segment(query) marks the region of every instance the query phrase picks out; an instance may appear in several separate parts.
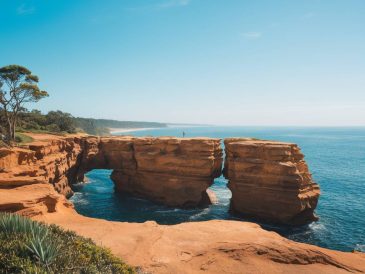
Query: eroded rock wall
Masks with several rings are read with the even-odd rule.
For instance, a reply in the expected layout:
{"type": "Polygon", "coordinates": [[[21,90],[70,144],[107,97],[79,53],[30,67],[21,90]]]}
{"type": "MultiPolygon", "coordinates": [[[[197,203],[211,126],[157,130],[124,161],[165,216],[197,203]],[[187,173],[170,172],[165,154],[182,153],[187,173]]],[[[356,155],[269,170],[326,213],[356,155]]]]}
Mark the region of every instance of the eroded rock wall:
{"type": "Polygon", "coordinates": [[[163,137],[158,138],[148,137],[103,137],[101,138],[88,138],[84,140],[84,150],[79,178],[83,173],[95,168],[113,169],[112,179],[118,192],[130,193],[139,196],[170,206],[187,207],[193,207],[208,204],[210,201],[206,191],[216,177],[221,176],[222,152],[219,139],[201,138],[185,138],[163,137]]]}
{"type": "Polygon", "coordinates": [[[170,206],[191,207],[210,204],[210,200],[206,192],[207,188],[213,183],[214,178],[221,176],[222,152],[219,139],[199,138],[135,138],[133,141],[133,148],[135,165],[129,164],[120,169],[114,169],[112,177],[118,191],[132,193],[170,206]]]}
{"type": "Polygon", "coordinates": [[[302,224],[310,222],[317,219],[314,213],[320,193],[319,186],[313,181],[304,157],[299,148],[296,144],[268,141],[238,138],[230,138],[224,140],[226,157],[225,161],[224,174],[229,181],[228,186],[232,193],[231,204],[231,208],[234,212],[249,216],[281,223],[296,224],[302,224]]]}
{"type": "Polygon", "coordinates": [[[190,207],[209,204],[210,200],[206,192],[207,188],[213,183],[214,178],[221,175],[222,153],[219,139],[201,138],[178,138],[168,137],[156,138],[148,137],[144,138],[124,137],[88,137],[53,137],[49,140],[44,140],[31,143],[27,148],[0,148],[0,188],[19,186],[31,184],[48,183],[52,184],[57,191],[67,197],[72,196],[71,183],[83,181],[85,173],[93,169],[113,169],[112,177],[117,191],[136,195],[171,206],[190,207]]]}
{"type": "MultiPolygon", "coordinates": [[[[112,177],[117,191],[140,196],[166,205],[180,207],[192,207],[209,204],[210,200],[206,190],[221,173],[222,153],[219,139],[202,138],[144,137],[105,137],[79,136],[77,137],[53,137],[49,140],[33,142],[26,148],[0,148],[0,188],[11,188],[24,185],[50,183],[60,193],[68,197],[72,195],[71,184],[83,180],[85,173],[93,169],[113,169],[112,177]]],[[[237,139],[231,138],[225,140],[226,157],[225,166],[225,175],[232,193],[231,210],[246,215],[277,222],[299,224],[309,222],[316,219],[313,212],[317,204],[319,195],[319,186],[314,183],[298,146],[294,144],[246,139],[237,139]]]]}
{"type": "Polygon", "coordinates": [[[92,238],[95,242],[109,248],[115,255],[120,257],[128,264],[142,268],[141,272],[150,273],[245,273],[294,273],[298,274],[319,273],[327,274],[346,273],[365,273],[365,254],[358,252],[339,252],[302,243],[297,243],[282,237],[276,233],[263,230],[259,225],[240,221],[216,220],[200,222],[189,222],[176,225],[159,225],[152,221],[141,223],[116,222],[86,217],[78,214],[64,196],[57,193],[50,184],[33,184],[7,189],[0,189],[0,211],[12,211],[51,224],[55,224],[88,238],[92,238]]]}
{"type": "Polygon", "coordinates": [[[72,195],[70,184],[75,177],[79,163],[79,158],[82,149],[80,145],[81,139],[76,137],[70,137],[68,138],[55,138],[46,142],[34,142],[26,148],[15,148],[11,149],[6,147],[0,148],[0,188],[9,188],[26,185],[37,184],[52,184],[57,191],[67,197],[72,195]]]}

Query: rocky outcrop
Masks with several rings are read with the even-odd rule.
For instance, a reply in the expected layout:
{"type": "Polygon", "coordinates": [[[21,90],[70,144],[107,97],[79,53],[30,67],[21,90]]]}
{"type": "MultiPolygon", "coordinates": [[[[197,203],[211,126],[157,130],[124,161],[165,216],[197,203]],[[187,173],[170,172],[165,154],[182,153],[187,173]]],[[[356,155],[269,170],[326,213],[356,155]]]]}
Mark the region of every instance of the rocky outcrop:
{"type": "Polygon", "coordinates": [[[186,207],[192,207],[209,204],[210,200],[206,190],[221,173],[222,157],[222,151],[219,139],[201,138],[175,138],[171,137],[161,138],[106,137],[78,136],[65,138],[52,136],[50,140],[42,140],[32,143],[26,148],[17,148],[13,149],[5,148],[0,148],[0,188],[11,187],[31,184],[48,183],[52,184],[56,190],[67,197],[72,196],[71,183],[83,181],[85,173],[93,169],[113,169],[112,177],[117,191],[129,193],[143,197],[169,206],[186,207]]]}
{"type": "MultiPolygon", "coordinates": [[[[83,180],[85,173],[93,169],[113,169],[112,177],[117,191],[140,196],[166,205],[180,207],[192,207],[210,204],[210,199],[206,190],[221,173],[222,153],[219,139],[204,138],[142,137],[110,137],[72,136],[66,138],[53,136],[45,140],[39,140],[31,144],[26,148],[0,148],[0,188],[9,188],[23,185],[49,183],[60,193],[68,197],[72,195],[71,184],[83,180]]],[[[313,182],[307,166],[297,145],[277,142],[230,138],[225,140],[226,159],[225,164],[225,177],[230,180],[228,185],[232,192],[231,209],[235,212],[276,222],[296,224],[301,224],[315,220],[314,210],[317,204],[319,193],[319,186],[313,182]]]]}
{"type": "Polygon", "coordinates": [[[298,243],[285,239],[276,233],[263,230],[259,225],[246,222],[217,220],[204,222],[192,222],[169,226],[159,225],[154,222],[137,223],[115,222],[85,217],[78,214],[64,196],[57,193],[50,184],[33,184],[15,187],[11,189],[0,189],[0,211],[10,211],[29,216],[40,221],[58,225],[66,229],[71,230],[85,237],[91,238],[98,244],[108,247],[115,255],[119,256],[128,264],[141,267],[144,272],[149,273],[276,273],[325,273],[329,274],[344,273],[365,273],[365,256],[361,253],[351,253],[335,251],[306,244],[298,243]]]}
{"type": "Polygon", "coordinates": [[[159,138],[147,137],[140,138],[128,137],[116,137],[112,138],[88,138],[84,140],[84,152],[79,177],[82,177],[82,173],[95,168],[102,168],[113,169],[112,177],[117,191],[128,193],[146,198],[169,206],[192,207],[209,204],[210,200],[206,191],[216,177],[221,176],[222,152],[219,139],[201,138],[185,138],[163,137],[159,138]]]}
{"type": "Polygon", "coordinates": [[[34,142],[25,148],[15,148],[11,149],[6,147],[0,148],[0,188],[8,188],[25,185],[36,184],[51,184],[60,193],[68,197],[72,195],[72,191],[70,185],[78,167],[79,163],[78,159],[81,152],[80,139],[76,137],[71,137],[63,138],[54,136],[51,140],[34,142]]]}
{"type": "MultiPolygon", "coordinates": [[[[170,226],[159,225],[154,222],[138,223],[113,222],[81,216],[74,209],[72,204],[61,194],[69,194],[69,183],[83,176],[86,171],[95,168],[107,168],[124,171],[125,176],[159,173],[166,169],[182,184],[178,179],[184,175],[191,176],[198,183],[204,178],[204,184],[209,185],[210,180],[220,172],[220,155],[219,142],[214,139],[205,139],[184,140],[173,138],[161,140],[153,138],[137,138],[125,137],[111,138],[81,137],[77,136],[66,138],[47,136],[47,140],[31,144],[28,148],[0,148],[0,211],[14,212],[42,221],[62,226],[109,248],[129,264],[140,267],[150,273],[351,273],[365,273],[365,256],[360,253],[350,253],[334,251],[306,244],[297,243],[286,239],[275,233],[263,230],[257,224],[234,221],[223,221],[193,222],[170,226]],[[190,151],[194,146],[194,152],[190,151]]],[[[312,181],[297,145],[262,141],[230,139],[226,141],[226,175],[230,180],[230,185],[234,196],[232,202],[241,201],[241,185],[245,190],[251,181],[260,196],[251,188],[255,201],[270,212],[276,212],[284,221],[297,212],[300,204],[305,212],[310,204],[312,210],[315,205],[312,201],[319,193],[317,186],[312,181]],[[274,209],[277,205],[285,212],[273,211],[264,204],[271,201],[274,209]],[[280,207],[286,198],[291,203],[285,208],[280,207]],[[287,196],[283,197],[279,190],[287,188],[287,196]]],[[[261,213],[255,209],[254,214],[261,213]]]]}
{"type": "Polygon", "coordinates": [[[317,219],[314,213],[318,200],[320,194],[319,187],[312,179],[302,153],[296,144],[259,140],[236,138],[232,138],[224,140],[226,157],[225,161],[224,174],[229,181],[228,186],[232,192],[231,209],[235,212],[248,216],[282,223],[293,224],[302,224],[310,222],[317,219]]]}

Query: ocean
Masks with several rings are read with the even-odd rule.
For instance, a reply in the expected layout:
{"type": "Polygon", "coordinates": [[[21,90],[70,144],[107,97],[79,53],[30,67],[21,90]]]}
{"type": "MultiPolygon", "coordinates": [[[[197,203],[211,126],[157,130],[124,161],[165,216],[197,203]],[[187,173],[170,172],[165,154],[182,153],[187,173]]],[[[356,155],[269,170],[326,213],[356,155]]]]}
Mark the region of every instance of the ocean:
{"type": "MultiPolygon", "coordinates": [[[[176,136],[181,137],[183,132],[189,137],[205,136],[218,138],[235,137],[249,137],[298,143],[301,148],[314,179],[321,187],[321,195],[316,212],[320,219],[316,222],[300,227],[281,226],[264,223],[258,223],[265,229],[275,231],[284,236],[295,241],[313,244],[327,248],[345,251],[359,250],[365,252],[365,128],[354,128],[264,127],[172,127],[168,128],[152,129],[125,133],[136,136],[176,136]]],[[[231,194],[226,185],[227,181],[223,177],[217,178],[211,188],[215,193],[218,199],[218,203],[204,209],[198,209],[186,210],[167,207],[155,204],[146,200],[115,193],[113,182],[108,178],[112,170],[93,170],[87,174],[90,183],[84,184],[79,184],[74,187],[75,194],[71,199],[78,213],[86,216],[116,221],[139,222],[153,220],[160,224],[177,224],[183,222],[202,221],[214,219],[224,219],[248,221],[253,221],[230,215],[228,211],[231,194]]]]}

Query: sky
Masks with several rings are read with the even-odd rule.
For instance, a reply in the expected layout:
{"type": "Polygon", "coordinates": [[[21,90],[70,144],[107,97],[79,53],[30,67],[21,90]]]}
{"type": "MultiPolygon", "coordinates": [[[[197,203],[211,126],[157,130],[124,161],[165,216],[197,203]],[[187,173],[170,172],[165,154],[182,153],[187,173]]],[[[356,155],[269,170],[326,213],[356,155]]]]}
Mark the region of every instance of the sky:
{"type": "Polygon", "coordinates": [[[325,126],[365,126],[365,0],[357,0],[135,0],[0,0],[0,66],[15,64],[24,65],[40,78],[40,87],[48,91],[51,96],[28,108],[37,108],[45,112],[52,110],[62,110],[75,116],[124,120],[226,125],[325,126]]]}

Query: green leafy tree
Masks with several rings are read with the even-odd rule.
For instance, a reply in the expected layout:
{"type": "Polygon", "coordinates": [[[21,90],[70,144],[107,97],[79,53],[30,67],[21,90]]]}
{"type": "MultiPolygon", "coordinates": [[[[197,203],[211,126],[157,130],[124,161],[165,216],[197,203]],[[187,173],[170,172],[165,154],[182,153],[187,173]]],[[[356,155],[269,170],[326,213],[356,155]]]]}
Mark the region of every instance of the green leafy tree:
{"type": "Polygon", "coordinates": [[[17,123],[19,112],[23,111],[25,103],[32,103],[37,102],[41,99],[48,96],[47,92],[40,89],[37,84],[39,80],[37,76],[32,74],[30,70],[22,66],[16,65],[11,65],[0,68],[0,100],[1,110],[5,118],[6,124],[7,141],[12,142],[15,138],[15,130],[17,123]]]}
{"type": "Polygon", "coordinates": [[[53,126],[53,130],[49,131],[60,132],[75,133],[76,131],[74,123],[74,119],[72,115],[58,110],[59,111],[51,111],[46,115],[46,119],[49,125],[53,126]]]}

